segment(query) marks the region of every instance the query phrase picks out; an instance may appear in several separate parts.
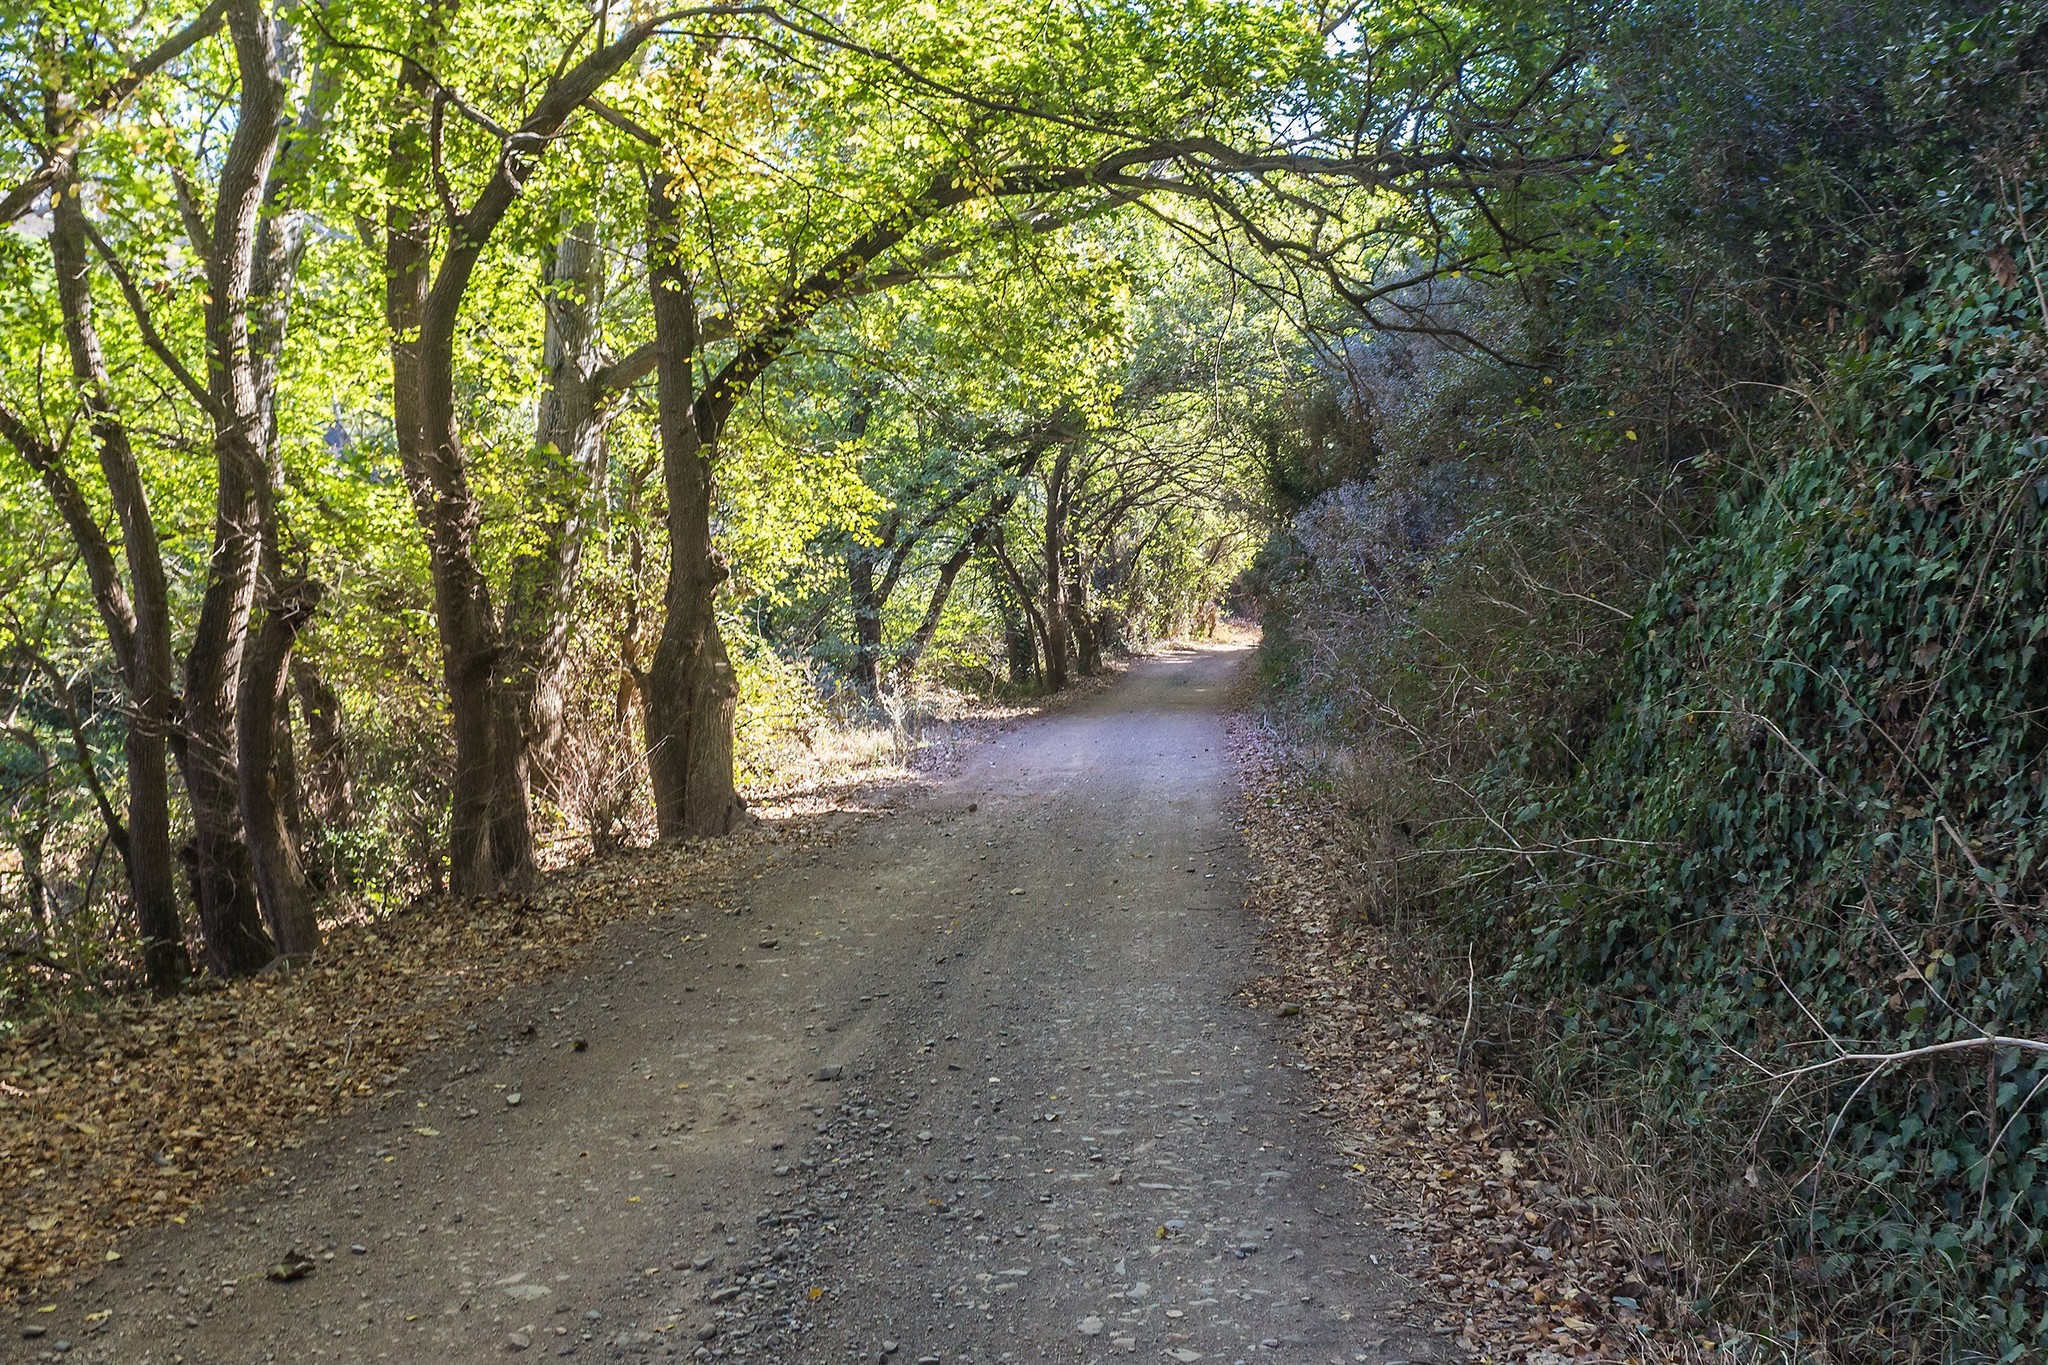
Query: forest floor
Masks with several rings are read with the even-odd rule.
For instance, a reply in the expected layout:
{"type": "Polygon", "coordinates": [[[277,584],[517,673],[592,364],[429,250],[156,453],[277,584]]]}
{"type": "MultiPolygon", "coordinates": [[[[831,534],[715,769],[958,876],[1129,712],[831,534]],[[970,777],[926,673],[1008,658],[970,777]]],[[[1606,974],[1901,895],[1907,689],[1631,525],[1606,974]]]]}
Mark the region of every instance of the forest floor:
{"type": "MultiPolygon", "coordinates": [[[[1572,1210],[1586,1211],[1531,1131],[1506,1146],[1461,1120],[1433,1025],[1407,1020],[1370,1067],[1348,1051],[1364,1037],[1355,956],[1332,958],[1326,893],[1273,785],[1241,786],[1227,718],[1242,649],[1181,650],[1138,663],[1119,681],[959,750],[951,777],[875,789],[860,815],[818,813],[716,848],[618,857],[565,880],[538,902],[404,925],[298,982],[257,983],[43,1040],[58,1075],[96,1075],[104,1095],[195,1090],[206,1099],[193,1113],[108,1105],[156,1137],[146,1169],[91,1154],[135,1147],[138,1134],[98,1110],[46,1114],[26,1139],[54,1144],[20,1203],[11,1183],[4,1218],[65,1242],[83,1283],[16,1302],[0,1358],[175,1362],[487,1360],[528,1351],[608,1360],[671,1356],[772,1361],[1369,1361],[1618,1353],[1629,1296],[1572,1210]],[[268,990],[295,1012],[224,1057],[181,1051],[177,1041],[268,990]],[[404,1009],[350,1006],[350,973],[416,974],[404,1009]],[[236,1076],[291,1074],[276,1058],[304,1058],[302,1092],[237,1100],[236,1076]],[[223,1145],[251,1178],[222,1183],[223,1145]],[[1512,1274],[1523,1259],[1560,1273],[1512,1274]]],[[[46,1102],[50,1077],[13,1072],[15,1112],[46,1102]]]]}
{"type": "Polygon", "coordinates": [[[1267,973],[1244,991],[1247,1002],[1299,1022],[1294,1040],[1312,1068],[1337,1144],[1372,1190],[1389,1229],[1409,1237],[1429,1258],[1420,1278],[1432,1297],[1429,1324],[1483,1362],[1701,1361],[1746,1349],[1690,1311],[1697,1273],[1685,1264],[1683,1229],[1639,1182],[1620,1145],[1592,1134],[1559,1132],[1515,1075],[1483,1075],[1469,1060],[1477,1052],[1467,962],[1451,960],[1426,929],[1373,923],[1357,912],[1361,861],[1350,848],[1353,820],[1313,759],[1251,714],[1238,715],[1232,736],[1245,780],[1244,841],[1263,870],[1248,899],[1265,926],[1267,973]]]}

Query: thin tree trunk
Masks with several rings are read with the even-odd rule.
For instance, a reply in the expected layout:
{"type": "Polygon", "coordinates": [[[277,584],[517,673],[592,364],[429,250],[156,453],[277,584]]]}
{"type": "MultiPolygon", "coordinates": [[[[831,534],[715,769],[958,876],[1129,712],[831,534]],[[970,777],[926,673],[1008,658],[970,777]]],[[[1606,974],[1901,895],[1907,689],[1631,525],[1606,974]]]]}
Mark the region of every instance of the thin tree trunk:
{"type": "MultiPolygon", "coordinates": [[[[986,543],[991,557],[1001,569],[1016,598],[1016,604],[1025,618],[1025,640],[1032,645],[1027,669],[1036,672],[1041,682],[1049,686],[1049,673],[1043,661],[1045,649],[1050,637],[1046,621],[1034,600],[1035,595],[1009,556],[1002,531],[998,525],[987,538],[986,543]]],[[[1012,681],[1019,681],[1018,668],[1021,654],[1012,628],[1009,646],[1012,681]]]]}
{"type": "MultiPolygon", "coordinates": [[[[871,701],[880,691],[883,642],[883,614],[887,597],[901,569],[901,558],[909,548],[895,544],[900,523],[893,513],[887,520],[878,545],[865,545],[849,539],[845,553],[853,634],[852,677],[857,691],[871,701]],[[878,560],[892,559],[891,568],[878,588],[876,571],[878,560]]],[[[857,394],[848,422],[848,444],[857,446],[865,438],[873,419],[873,392],[865,387],[857,394]]]]}
{"type": "MultiPolygon", "coordinates": [[[[921,621],[898,660],[897,667],[906,674],[914,669],[934,639],[958,574],[970,560],[975,549],[986,543],[1008,515],[1018,494],[1018,486],[1014,482],[1004,491],[999,492],[988,507],[978,516],[959,546],[943,565],[921,621]]],[[[1020,465],[1010,472],[1015,480],[1030,476],[1042,452],[1042,446],[1034,445],[1027,449],[1020,465]]]]}
{"type": "Polygon", "coordinates": [[[1068,683],[1071,660],[1071,640],[1064,566],[1068,476],[1074,447],[1070,443],[1063,445],[1048,479],[1042,548],[1045,575],[1043,613],[1046,661],[1045,682],[1050,691],[1062,690],[1068,683]]]}
{"type": "Polygon", "coordinates": [[[129,806],[129,877],[147,979],[153,992],[163,996],[179,990],[191,971],[181,920],[170,824],[168,752],[175,707],[169,597],[160,541],[128,434],[112,403],[110,381],[95,324],[87,270],[86,225],[75,181],[54,192],[51,246],[71,370],[88,414],[110,500],[120,526],[129,586],[124,590],[103,535],[68,476],[54,461],[40,471],[82,550],[97,603],[130,695],[131,711],[124,744],[129,806]]]}
{"type": "Polygon", "coordinates": [[[906,675],[913,672],[934,639],[958,575],[969,561],[980,540],[979,527],[968,534],[941,567],[939,576],[929,597],[923,617],[896,661],[896,669],[906,675]]]}
{"type": "Polygon", "coordinates": [[[734,782],[733,741],[738,685],[717,624],[716,592],[729,573],[711,540],[714,446],[703,439],[693,371],[697,326],[692,283],[676,259],[676,212],[663,171],[656,170],[649,188],[649,268],[657,359],[658,432],[667,500],[666,514],[670,556],[663,625],[649,671],[647,694],[647,743],[659,834],[663,839],[715,836],[730,832],[745,811],[734,782]]]}
{"type": "Polygon", "coordinates": [[[648,675],[642,660],[646,645],[647,624],[642,595],[646,561],[646,544],[640,516],[645,488],[654,470],[644,466],[630,472],[625,482],[627,533],[627,592],[625,619],[619,642],[620,668],[614,704],[614,721],[630,730],[645,731],[645,703],[648,675]]]}
{"type": "Polygon", "coordinates": [[[1093,676],[1101,671],[1102,660],[1101,649],[1090,608],[1088,570],[1086,565],[1078,562],[1071,565],[1067,579],[1070,584],[1067,605],[1069,637],[1073,641],[1075,665],[1082,676],[1093,676]]]}
{"type": "Polygon", "coordinates": [[[571,222],[555,247],[546,275],[544,356],[549,379],[541,401],[536,436],[541,476],[529,493],[529,503],[544,510],[533,547],[513,560],[505,611],[506,664],[501,673],[517,714],[519,743],[524,746],[536,788],[552,798],[559,798],[556,781],[564,735],[569,643],[577,573],[605,472],[605,428],[611,411],[599,377],[605,361],[598,330],[605,283],[605,263],[591,221],[571,222]]]}
{"type": "Polygon", "coordinates": [[[307,757],[301,789],[306,805],[322,826],[332,830],[346,827],[354,817],[353,785],[348,760],[345,721],[340,698],[312,664],[295,652],[289,667],[290,679],[298,701],[300,718],[304,727],[307,757]]]}

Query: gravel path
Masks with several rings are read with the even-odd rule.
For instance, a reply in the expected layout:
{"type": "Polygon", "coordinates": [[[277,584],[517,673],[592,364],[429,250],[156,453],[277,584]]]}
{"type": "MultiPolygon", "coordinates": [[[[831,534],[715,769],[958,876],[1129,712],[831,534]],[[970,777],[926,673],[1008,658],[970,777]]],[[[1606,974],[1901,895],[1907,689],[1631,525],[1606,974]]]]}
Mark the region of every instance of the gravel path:
{"type": "Polygon", "coordinates": [[[98,1280],[31,1319],[45,1335],[6,1343],[27,1358],[122,1362],[482,1361],[543,1354],[604,1361],[673,1357],[765,1361],[1377,1362],[1438,1358],[1441,1348],[1394,1316],[1415,1294],[1390,1269],[1399,1254],[1327,1134],[1281,1026],[1233,1002],[1257,949],[1243,894],[1222,712],[1241,652],[1214,648],[1146,660],[1114,687],[970,750],[959,776],[824,841],[770,848],[727,889],[679,888],[673,915],[614,932],[579,972],[513,995],[457,1047],[416,1064],[396,1099],[317,1130],[271,1181],[191,1224],[142,1239],[98,1280]],[[312,1262],[302,1279],[265,1278],[289,1250],[312,1262]]]}

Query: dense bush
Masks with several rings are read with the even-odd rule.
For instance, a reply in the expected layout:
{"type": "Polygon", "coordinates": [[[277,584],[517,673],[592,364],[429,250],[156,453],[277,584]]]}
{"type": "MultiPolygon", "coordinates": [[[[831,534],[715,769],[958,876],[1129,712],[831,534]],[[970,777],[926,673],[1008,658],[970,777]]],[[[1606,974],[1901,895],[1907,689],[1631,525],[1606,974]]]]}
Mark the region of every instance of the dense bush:
{"type": "Polygon", "coordinates": [[[1999,283],[1977,238],[1935,272],[1931,287],[1885,320],[1893,339],[1849,362],[1816,437],[1759,496],[1727,501],[1711,532],[1670,566],[1641,614],[1615,719],[1566,792],[1510,821],[1517,838],[1574,853],[1547,859],[1506,904],[1528,943],[1505,979],[1556,1009],[1572,1052],[1648,1082],[1666,1122],[1683,1128],[1730,1118],[1765,1124],[1747,1148],[1723,1149],[1712,1175],[1732,1182],[1759,1164],[1796,1197],[1777,1227],[1814,1280],[1900,1314],[1901,1332],[1925,1331],[1929,1315],[1995,1355],[2048,1346],[2048,1152],[2048,1057],[2002,1048],[1887,1068],[1848,1066],[1811,1075],[1780,1103],[1762,1079],[1847,1051],[1889,1053],[1988,1033],[2048,1037],[2043,855],[2048,746],[2048,443],[2038,432],[2048,408],[2038,281],[1999,283]]]}

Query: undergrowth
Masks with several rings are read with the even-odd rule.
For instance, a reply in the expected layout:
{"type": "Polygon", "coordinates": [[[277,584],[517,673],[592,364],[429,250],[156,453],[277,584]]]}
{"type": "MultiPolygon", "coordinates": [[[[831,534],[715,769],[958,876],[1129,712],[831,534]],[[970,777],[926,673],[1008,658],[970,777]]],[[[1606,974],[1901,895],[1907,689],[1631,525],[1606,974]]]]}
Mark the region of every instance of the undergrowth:
{"type": "Polygon", "coordinates": [[[2041,867],[2048,800],[2048,410],[2042,30],[2014,12],[1928,6],[1829,7],[1808,17],[1810,48],[1741,7],[1691,7],[1705,54],[1818,93],[1746,144],[1739,99],[1655,95],[1616,53],[1617,104],[1666,114],[1662,169],[1611,189],[1623,207],[1605,254],[1525,292],[1519,365],[1445,351],[1424,359],[1460,415],[1455,436],[1381,420],[1370,444],[1390,455],[1306,502],[1260,560],[1270,703],[1338,789],[1356,827],[1353,910],[1429,938],[1448,968],[1474,964],[1474,1067],[1518,1070],[1612,1187],[1665,1224],[1702,1318],[1743,1325],[1748,1350],[1790,1359],[2024,1360],[2048,1351],[2048,1053],[1985,1038],[2048,1039],[2048,886],[2041,867]]]}

